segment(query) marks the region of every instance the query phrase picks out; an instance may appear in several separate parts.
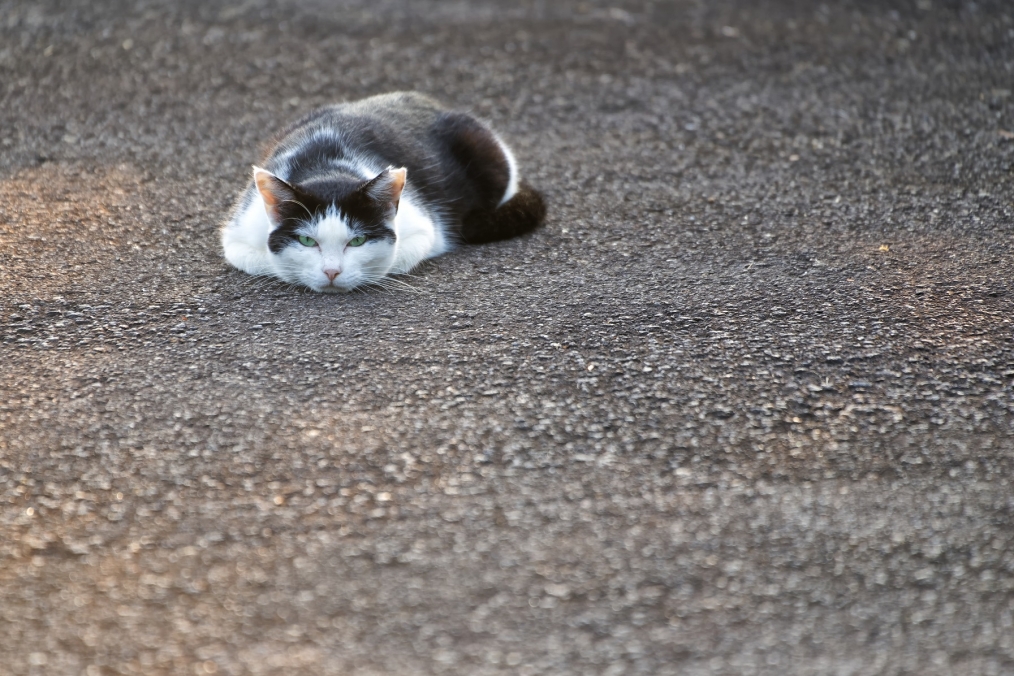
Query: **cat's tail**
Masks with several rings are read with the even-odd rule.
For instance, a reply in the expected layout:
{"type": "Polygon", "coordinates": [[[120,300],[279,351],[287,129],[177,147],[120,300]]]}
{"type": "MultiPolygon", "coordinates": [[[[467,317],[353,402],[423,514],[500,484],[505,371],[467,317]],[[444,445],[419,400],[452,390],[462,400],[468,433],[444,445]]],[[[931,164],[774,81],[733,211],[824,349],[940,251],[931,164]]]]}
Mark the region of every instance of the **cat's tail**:
{"type": "Polygon", "coordinates": [[[543,224],[546,214],[546,206],[542,195],[523,180],[513,197],[493,210],[477,209],[467,214],[462,221],[461,238],[465,244],[478,244],[512,238],[530,232],[543,224]]]}

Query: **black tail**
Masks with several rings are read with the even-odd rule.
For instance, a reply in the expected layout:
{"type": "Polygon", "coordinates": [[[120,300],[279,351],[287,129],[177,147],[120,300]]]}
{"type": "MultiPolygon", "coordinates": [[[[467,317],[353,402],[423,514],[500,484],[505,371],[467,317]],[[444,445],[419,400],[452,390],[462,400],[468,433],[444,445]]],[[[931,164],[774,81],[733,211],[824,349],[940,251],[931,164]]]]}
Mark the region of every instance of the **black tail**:
{"type": "Polygon", "coordinates": [[[527,233],[543,224],[546,214],[546,207],[543,198],[534,188],[522,181],[516,194],[508,201],[493,210],[477,209],[467,214],[462,221],[461,239],[468,244],[478,244],[507,239],[527,233]]]}

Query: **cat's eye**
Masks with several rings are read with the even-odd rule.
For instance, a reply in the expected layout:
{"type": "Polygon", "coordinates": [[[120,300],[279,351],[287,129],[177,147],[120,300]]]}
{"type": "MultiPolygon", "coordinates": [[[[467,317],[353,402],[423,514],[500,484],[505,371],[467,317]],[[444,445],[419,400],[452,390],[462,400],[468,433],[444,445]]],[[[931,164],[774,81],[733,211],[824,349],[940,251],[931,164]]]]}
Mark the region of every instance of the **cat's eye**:
{"type": "Polygon", "coordinates": [[[363,245],[366,241],[366,236],[360,235],[349,240],[347,245],[353,247],[357,247],[363,245]]]}
{"type": "Polygon", "coordinates": [[[317,242],[313,238],[303,235],[298,236],[298,241],[303,245],[309,247],[316,246],[317,242]]]}

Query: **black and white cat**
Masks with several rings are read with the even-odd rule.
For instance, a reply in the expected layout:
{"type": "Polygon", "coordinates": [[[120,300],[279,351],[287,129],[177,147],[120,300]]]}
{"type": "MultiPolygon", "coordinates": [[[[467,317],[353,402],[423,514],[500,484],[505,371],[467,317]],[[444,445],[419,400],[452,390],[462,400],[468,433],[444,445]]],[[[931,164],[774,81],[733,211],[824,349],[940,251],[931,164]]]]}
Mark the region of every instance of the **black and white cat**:
{"type": "Polygon", "coordinates": [[[516,236],[539,227],[546,213],[541,195],[519,179],[517,164],[509,148],[493,131],[468,114],[446,110],[429,98],[417,93],[394,93],[316,110],[284,131],[240,198],[221,234],[225,257],[233,266],[252,275],[271,276],[321,292],[345,291],[381,282],[385,276],[406,273],[423,260],[443,254],[459,243],[482,243],[516,236]]]}

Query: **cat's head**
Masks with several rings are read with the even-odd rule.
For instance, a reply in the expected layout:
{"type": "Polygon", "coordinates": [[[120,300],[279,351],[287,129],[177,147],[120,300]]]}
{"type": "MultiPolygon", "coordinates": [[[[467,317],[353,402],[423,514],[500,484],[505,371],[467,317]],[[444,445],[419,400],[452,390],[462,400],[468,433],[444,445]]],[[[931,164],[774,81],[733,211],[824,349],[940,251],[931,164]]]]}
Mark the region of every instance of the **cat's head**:
{"type": "Polygon", "coordinates": [[[268,247],[276,274],[283,280],[326,292],[345,291],[377,281],[386,275],[394,262],[396,237],[394,220],[405,183],[405,168],[388,168],[375,177],[364,181],[349,177],[331,177],[295,185],[288,183],[266,170],[254,167],[254,182],[263,201],[272,228],[268,238],[268,247]]]}

